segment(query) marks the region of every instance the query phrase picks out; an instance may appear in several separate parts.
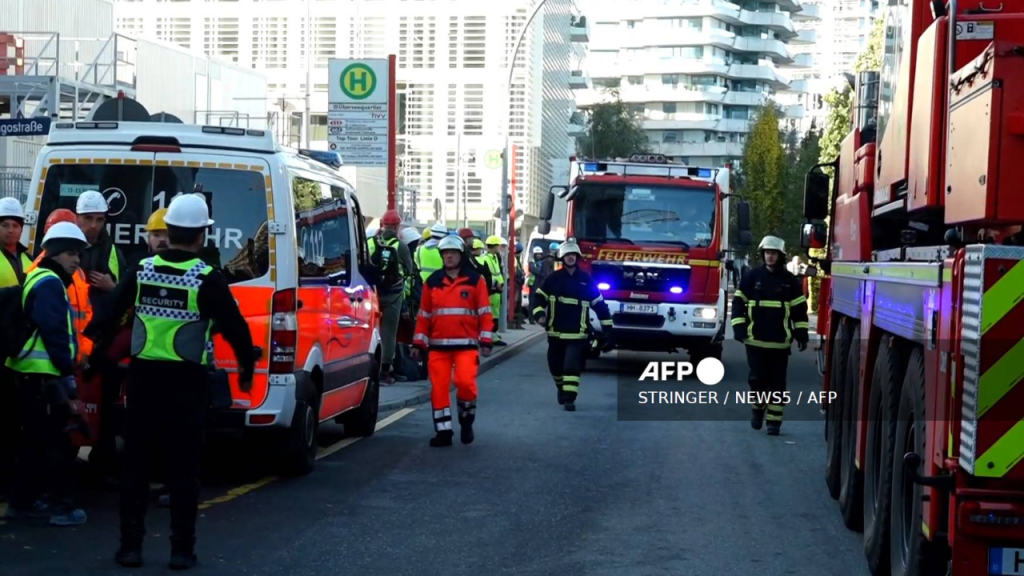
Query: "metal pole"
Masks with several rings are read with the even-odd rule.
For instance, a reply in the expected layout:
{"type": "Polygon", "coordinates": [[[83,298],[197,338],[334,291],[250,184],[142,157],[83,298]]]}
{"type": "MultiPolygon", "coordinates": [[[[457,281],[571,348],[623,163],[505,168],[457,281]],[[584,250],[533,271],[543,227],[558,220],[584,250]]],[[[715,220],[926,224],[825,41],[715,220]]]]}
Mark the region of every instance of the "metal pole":
{"type": "MultiPolygon", "coordinates": [[[[507,88],[507,104],[505,116],[505,126],[502,171],[501,222],[500,232],[504,233],[510,231],[509,212],[507,199],[509,192],[509,135],[511,124],[511,100],[512,80],[516,60],[521,44],[530,25],[535,17],[547,0],[540,0],[535,7],[519,34],[512,57],[508,63],[507,88]]],[[[499,324],[499,332],[507,332],[507,315],[509,292],[509,279],[505,278],[502,289],[501,310],[499,324]]],[[[508,272],[508,251],[502,256],[505,262],[504,269],[508,272]]],[[[514,246],[513,239],[509,239],[511,251],[514,255],[514,246]]]]}
{"type": "Polygon", "coordinates": [[[312,0],[306,0],[306,15],[307,37],[306,41],[307,45],[306,72],[305,109],[304,121],[305,135],[305,148],[310,149],[311,115],[311,56],[313,48],[313,27],[311,17],[311,6],[312,0]]]}
{"type": "Polygon", "coordinates": [[[456,173],[454,198],[456,210],[456,215],[455,220],[456,226],[460,221],[460,201],[461,175],[462,160],[461,145],[461,131],[457,135],[456,173]]]}

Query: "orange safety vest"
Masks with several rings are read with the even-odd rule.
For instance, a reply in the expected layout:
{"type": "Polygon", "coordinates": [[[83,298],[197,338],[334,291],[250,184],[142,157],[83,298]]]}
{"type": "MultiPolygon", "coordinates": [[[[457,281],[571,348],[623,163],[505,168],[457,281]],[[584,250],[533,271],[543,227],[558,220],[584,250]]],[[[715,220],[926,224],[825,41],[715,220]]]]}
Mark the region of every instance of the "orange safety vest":
{"type": "MultiPolygon", "coordinates": [[[[84,330],[92,320],[93,310],[89,301],[89,290],[90,286],[86,277],[84,270],[80,269],[73,275],[73,284],[67,288],[69,300],[72,310],[72,318],[78,340],[79,360],[92,354],[94,343],[83,334],[84,330]]],[[[45,251],[40,253],[26,272],[26,274],[37,267],[39,263],[45,256],[45,251]]]]}

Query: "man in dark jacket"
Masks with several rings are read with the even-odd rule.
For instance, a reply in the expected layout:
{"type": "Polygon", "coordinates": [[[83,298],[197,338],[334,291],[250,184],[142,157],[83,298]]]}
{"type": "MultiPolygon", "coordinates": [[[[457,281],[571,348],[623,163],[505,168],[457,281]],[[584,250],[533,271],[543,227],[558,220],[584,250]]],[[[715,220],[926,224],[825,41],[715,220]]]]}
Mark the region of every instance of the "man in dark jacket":
{"type": "Polygon", "coordinates": [[[762,397],[753,408],[751,426],[756,430],[761,429],[763,421],[767,418],[767,433],[778,436],[783,418],[787,368],[792,340],[796,341],[800,352],[807,348],[809,327],[806,298],[803,294],[799,280],[784,267],[785,247],[783,240],[773,236],[765,236],[759,247],[764,265],[745,274],[734,296],[731,322],[736,340],[745,344],[750,372],[748,382],[752,391],[761,393],[762,397]]]}
{"type": "Polygon", "coordinates": [[[574,241],[567,241],[558,248],[558,257],[564,265],[561,269],[550,274],[535,294],[531,306],[534,319],[548,330],[548,365],[558,389],[557,399],[566,411],[575,411],[575,400],[578,394],[582,369],[588,344],[589,310],[593,309],[598,315],[602,328],[602,348],[607,351],[614,347],[611,331],[612,321],[608,307],[590,275],[578,268],[578,259],[583,253],[574,241]]]}
{"type": "Polygon", "coordinates": [[[42,245],[47,254],[27,276],[23,287],[22,304],[32,331],[20,354],[7,360],[5,365],[16,375],[21,435],[13,500],[7,513],[8,518],[49,517],[51,525],[63,526],[80,525],[87,521],[85,512],[73,505],[71,497],[71,461],[67,456],[73,448],[67,429],[69,416],[76,414],[77,387],[74,376],[74,363],[77,353],[77,342],[67,290],[79,265],[79,251],[86,246],[86,238],[74,224],[64,222],[54,225],[44,236],[42,245]],[[42,491],[48,491],[51,501],[47,503],[39,499],[42,491]]]}

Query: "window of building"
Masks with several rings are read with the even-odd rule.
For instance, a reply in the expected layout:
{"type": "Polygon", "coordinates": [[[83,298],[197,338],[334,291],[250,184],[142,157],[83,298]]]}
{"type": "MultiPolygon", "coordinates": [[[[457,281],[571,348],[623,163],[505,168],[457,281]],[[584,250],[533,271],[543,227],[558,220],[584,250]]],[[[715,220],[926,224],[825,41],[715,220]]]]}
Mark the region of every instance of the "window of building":
{"type": "Polygon", "coordinates": [[[644,85],[644,76],[629,76],[628,81],[629,85],[634,86],[644,85]]]}
{"type": "Polygon", "coordinates": [[[718,104],[704,103],[704,114],[717,115],[721,112],[718,104]]]}
{"type": "Polygon", "coordinates": [[[662,74],[662,84],[665,85],[678,86],[679,82],[679,75],[675,74],[662,74]]]}
{"type": "Polygon", "coordinates": [[[677,108],[677,103],[671,102],[667,102],[662,104],[662,109],[666,116],[670,116],[676,114],[677,108]]]}
{"type": "Polygon", "coordinates": [[[662,133],[662,143],[673,143],[677,142],[677,138],[678,134],[676,131],[667,131],[662,133]]]}

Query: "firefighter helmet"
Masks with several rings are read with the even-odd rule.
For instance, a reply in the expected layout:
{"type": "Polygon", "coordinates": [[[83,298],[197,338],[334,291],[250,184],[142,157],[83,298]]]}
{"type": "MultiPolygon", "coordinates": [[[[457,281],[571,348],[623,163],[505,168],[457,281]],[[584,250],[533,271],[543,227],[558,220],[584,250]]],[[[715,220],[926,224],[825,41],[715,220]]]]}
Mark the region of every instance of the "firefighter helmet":
{"type": "Polygon", "coordinates": [[[785,244],[782,239],[772,235],[768,235],[763,238],[758,248],[758,250],[762,252],[766,250],[775,250],[785,255],[785,244]]]}
{"type": "Polygon", "coordinates": [[[542,247],[538,246],[536,246],[532,249],[531,253],[535,255],[538,254],[543,254],[544,251],[542,247]]]}
{"type": "Polygon", "coordinates": [[[559,260],[563,260],[568,254],[576,254],[578,257],[583,255],[577,243],[571,240],[563,243],[558,249],[558,256],[559,260]]]}
{"type": "Polygon", "coordinates": [[[464,250],[465,245],[462,239],[456,235],[449,235],[440,240],[438,246],[438,250],[442,252],[448,250],[455,250],[461,252],[464,250]]]}
{"type": "Polygon", "coordinates": [[[436,222],[433,226],[430,227],[430,233],[433,238],[440,240],[448,235],[448,229],[444,224],[440,222],[436,222]]]}

